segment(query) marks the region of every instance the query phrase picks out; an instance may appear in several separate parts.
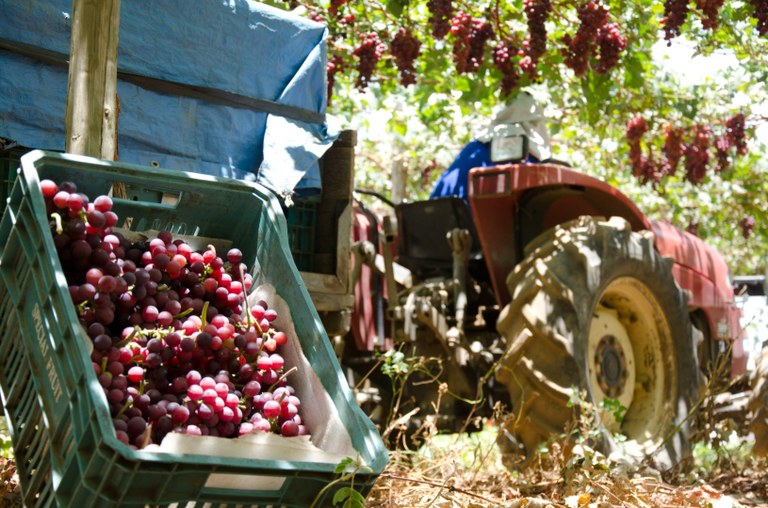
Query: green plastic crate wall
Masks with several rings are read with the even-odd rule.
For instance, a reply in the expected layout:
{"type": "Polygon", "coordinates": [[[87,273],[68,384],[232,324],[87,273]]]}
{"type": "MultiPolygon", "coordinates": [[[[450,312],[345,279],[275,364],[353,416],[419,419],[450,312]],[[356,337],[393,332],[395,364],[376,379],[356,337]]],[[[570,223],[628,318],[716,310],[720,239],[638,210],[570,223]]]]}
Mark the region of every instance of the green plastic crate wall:
{"type": "Polygon", "coordinates": [[[79,323],[48,227],[39,181],[43,177],[76,182],[79,190],[93,197],[106,193],[114,182],[125,183],[130,199],[114,199],[114,209],[122,221],[132,217],[131,229],[171,229],[175,233],[230,240],[242,250],[256,284],[270,283],[289,306],[301,349],[336,411],[355,453],[371,469],[355,476],[354,485],[365,496],[387,463],[387,454],[378,432],[356,404],[289,252],[285,219],[275,197],[255,184],[36,151],[23,157],[21,175],[11,193],[7,212],[0,223],[0,237],[8,239],[0,248],[0,386],[25,506],[130,507],[161,506],[266,506],[307,507],[320,494],[320,506],[329,506],[336,489],[322,490],[337,477],[334,464],[297,460],[265,460],[255,454],[246,458],[203,453],[171,453],[130,449],[116,438],[105,397],[92,368],[86,336],[79,323]],[[146,196],[176,195],[176,204],[153,201],[146,196]],[[267,479],[268,488],[253,479],[267,479]]]}
{"type": "Polygon", "coordinates": [[[29,151],[28,149],[16,148],[6,149],[2,147],[2,142],[0,139],[0,217],[6,208],[6,201],[10,193],[15,180],[20,159],[23,154],[29,151]]]}
{"type": "Polygon", "coordinates": [[[317,212],[317,203],[308,199],[296,199],[291,206],[285,210],[285,214],[287,222],[288,239],[293,257],[298,269],[301,271],[311,272],[313,268],[313,261],[315,250],[315,224],[317,212]]]}

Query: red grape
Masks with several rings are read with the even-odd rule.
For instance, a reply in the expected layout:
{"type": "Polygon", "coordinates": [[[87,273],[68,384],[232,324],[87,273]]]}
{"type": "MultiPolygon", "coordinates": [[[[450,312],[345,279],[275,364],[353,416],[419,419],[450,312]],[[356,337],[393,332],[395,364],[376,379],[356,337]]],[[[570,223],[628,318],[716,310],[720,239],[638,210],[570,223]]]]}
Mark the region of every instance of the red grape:
{"type": "Polygon", "coordinates": [[[42,192],[44,198],[52,199],[59,189],[55,182],[48,179],[44,179],[40,181],[41,192],[42,192]]]}

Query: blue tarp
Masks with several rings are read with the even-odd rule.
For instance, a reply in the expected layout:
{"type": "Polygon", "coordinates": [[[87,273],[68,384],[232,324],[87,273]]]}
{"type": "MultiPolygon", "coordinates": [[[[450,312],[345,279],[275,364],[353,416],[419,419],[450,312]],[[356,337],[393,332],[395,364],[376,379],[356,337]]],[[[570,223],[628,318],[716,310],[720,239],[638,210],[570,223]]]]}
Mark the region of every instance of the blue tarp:
{"type": "MultiPolygon", "coordinates": [[[[284,197],[292,192],[311,193],[321,187],[317,160],[339,134],[326,120],[326,27],[307,19],[248,0],[122,0],[121,5],[118,56],[120,114],[118,125],[119,156],[122,161],[260,182],[284,197]],[[178,90],[202,90],[202,95],[189,94],[178,90]]],[[[7,48],[0,50],[0,136],[26,147],[64,150],[64,119],[67,85],[66,59],[70,49],[72,0],[0,0],[0,45],[7,48]],[[38,57],[36,51],[62,55],[60,66],[38,57]],[[6,49],[19,44],[24,50],[6,49]]]]}

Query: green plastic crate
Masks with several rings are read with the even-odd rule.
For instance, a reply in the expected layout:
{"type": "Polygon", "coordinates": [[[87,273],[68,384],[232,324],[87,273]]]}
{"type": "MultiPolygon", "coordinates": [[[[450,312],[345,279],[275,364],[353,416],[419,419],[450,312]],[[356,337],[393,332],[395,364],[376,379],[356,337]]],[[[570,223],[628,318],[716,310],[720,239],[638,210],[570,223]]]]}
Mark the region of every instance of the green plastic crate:
{"type": "Polygon", "coordinates": [[[7,199],[10,193],[15,180],[21,156],[29,150],[24,149],[6,149],[0,151],[0,218],[5,210],[7,199]]]}
{"type": "MultiPolygon", "coordinates": [[[[8,209],[0,224],[0,238],[8,239],[0,249],[0,385],[25,506],[129,507],[160,506],[309,506],[329,483],[338,477],[334,464],[307,461],[237,458],[206,453],[171,454],[145,450],[133,450],[116,440],[105,396],[96,379],[89,356],[86,337],[77,320],[49,229],[38,179],[74,180],[81,191],[92,197],[107,193],[113,181],[125,183],[129,199],[114,199],[114,209],[123,221],[132,217],[131,230],[169,229],[177,233],[230,240],[241,249],[257,284],[271,283],[290,307],[300,346],[335,408],[358,458],[371,469],[356,475],[353,486],[365,496],[389,460],[378,432],[356,404],[288,249],[285,219],[276,198],[258,185],[218,178],[103,161],[87,158],[36,151],[23,157],[21,175],[10,196],[8,209]]],[[[321,495],[319,506],[329,506],[338,484],[321,495]]]]}

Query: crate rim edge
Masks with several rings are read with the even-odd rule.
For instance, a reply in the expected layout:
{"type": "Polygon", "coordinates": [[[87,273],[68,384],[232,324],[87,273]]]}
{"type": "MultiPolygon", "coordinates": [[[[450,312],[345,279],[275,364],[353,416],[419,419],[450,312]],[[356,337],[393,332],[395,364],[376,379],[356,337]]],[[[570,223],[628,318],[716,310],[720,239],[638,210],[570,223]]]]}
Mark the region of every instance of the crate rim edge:
{"type": "MultiPolygon", "coordinates": [[[[183,171],[172,170],[116,161],[109,161],[87,156],[36,149],[26,153],[20,159],[20,172],[39,189],[40,179],[36,168],[48,164],[56,164],[62,161],[84,167],[96,165],[104,169],[116,166],[134,173],[152,173],[176,180],[194,180],[226,186],[233,190],[250,191],[264,201],[269,210],[270,217],[283,232],[287,232],[287,223],[277,196],[258,183],[183,171]]],[[[231,467],[248,467],[255,471],[273,471],[269,468],[248,466],[253,460],[235,457],[214,457],[198,454],[183,454],[142,450],[133,450],[118,440],[107,420],[112,421],[106,407],[98,407],[98,411],[106,414],[106,418],[100,418],[98,422],[105,442],[125,459],[152,462],[165,462],[169,459],[183,463],[222,463],[225,459],[231,467]]],[[[330,341],[321,325],[318,329],[321,336],[323,349],[327,349],[336,371],[335,381],[342,393],[352,412],[352,416],[356,421],[349,424],[364,426],[368,433],[378,437],[372,444],[368,436],[364,439],[369,445],[371,457],[363,463],[372,469],[373,473],[379,475],[389,461],[388,453],[374,425],[357,404],[341,371],[330,341]]],[[[281,471],[300,471],[310,469],[320,472],[334,472],[336,464],[305,461],[292,461],[297,467],[283,469],[274,472],[277,477],[281,471]]],[[[288,260],[295,279],[300,282],[299,289],[309,299],[309,295],[286,245],[281,242],[280,248],[288,260]]],[[[87,390],[94,390],[98,381],[90,365],[85,365],[87,390]]],[[[81,341],[77,346],[81,360],[85,364],[89,356],[81,341]]],[[[71,322],[67,325],[76,331],[76,335],[85,335],[78,322],[71,322]]],[[[310,305],[309,310],[315,322],[320,323],[320,319],[315,308],[310,305]]],[[[55,252],[52,236],[46,235],[43,241],[55,252]]],[[[36,192],[34,198],[42,200],[42,192],[36,192]]],[[[36,209],[43,206],[42,201],[36,209]]],[[[360,459],[360,450],[356,450],[360,459]]]]}

